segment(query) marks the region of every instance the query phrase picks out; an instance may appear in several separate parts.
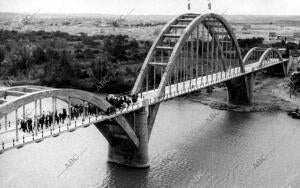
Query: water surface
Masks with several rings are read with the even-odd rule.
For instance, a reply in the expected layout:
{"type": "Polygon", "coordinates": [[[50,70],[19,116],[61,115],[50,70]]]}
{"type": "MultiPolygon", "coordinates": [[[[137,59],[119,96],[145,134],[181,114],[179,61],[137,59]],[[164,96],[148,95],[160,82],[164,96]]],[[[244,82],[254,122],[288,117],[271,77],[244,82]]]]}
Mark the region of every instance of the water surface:
{"type": "Polygon", "coordinates": [[[276,112],[270,113],[243,113],[224,111],[218,111],[211,108],[184,98],[179,98],[163,103],[160,107],[154,126],[149,145],[150,169],[133,169],[113,164],[107,162],[107,142],[98,130],[93,126],[76,130],[75,132],[63,134],[58,137],[47,139],[41,143],[27,145],[21,149],[10,150],[0,155],[0,187],[129,187],[212,187],[300,187],[300,152],[299,148],[300,138],[300,121],[289,118],[285,113],[276,112]]]}

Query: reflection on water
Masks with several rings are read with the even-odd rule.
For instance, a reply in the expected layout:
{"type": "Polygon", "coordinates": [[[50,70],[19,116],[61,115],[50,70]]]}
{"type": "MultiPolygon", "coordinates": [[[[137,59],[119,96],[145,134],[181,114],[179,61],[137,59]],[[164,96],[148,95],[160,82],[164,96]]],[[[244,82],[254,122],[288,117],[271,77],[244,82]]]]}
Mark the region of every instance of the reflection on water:
{"type": "Polygon", "coordinates": [[[38,144],[28,145],[21,149],[12,150],[0,155],[0,187],[126,187],[130,188],[135,187],[290,187],[300,187],[300,152],[299,148],[300,136],[299,121],[290,118],[284,113],[248,113],[217,111],[198,103],[192,102],[185,98],[181,98],[163,103],[159,110],[149,144],[150,169],[134,169],[105,162],[107,158],[107,142],[98,130],[93,126],[80,129],[72,133],[67,133],[55,138],[48,139],[38,144]],[[65,165],[71,157],[87,148],[86,150],[71,167],[66,170],[59,178],[58,175],[65,169],[65,165]],[[274,150],[256,169],[253,165],[259,158],[274,150]],[[207,121],[210,117],[214,117],[211,121],[207,121]]]}

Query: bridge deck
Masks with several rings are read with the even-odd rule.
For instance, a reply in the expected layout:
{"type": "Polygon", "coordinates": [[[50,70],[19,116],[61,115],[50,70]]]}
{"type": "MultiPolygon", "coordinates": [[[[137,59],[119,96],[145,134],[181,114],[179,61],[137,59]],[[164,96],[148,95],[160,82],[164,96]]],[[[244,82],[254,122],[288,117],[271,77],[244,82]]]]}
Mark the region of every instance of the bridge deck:
{"type": "MultiPolygon", "coordinates": [[[[92,124],[116,117],[130,112],[135,111],[143,107],[151,105],[156,103],[160,103],[166,100],[198,90],[235,78],[272,66],[273,66],[284,62],[288,60],[279,61],[278,59],[270,59],[267,65],[263,67],[259,67],[259,63],[257,62],[251,64],[245,65],[245,72],[243,73],[240,72],[240,68],[232,68],[225,72],[220,72],[201,77],[183,82],[178,83],[170,86],[166,86],[165,91],[165,97],[157,98],[156,94],[156,90],[152,90],[145,92],[141,93],[141,97],[139,97],[138,102],[125,108],[126,109],[119,110],[114,114],[107,116],[88,116],[85,120],[81,117],[76,121],[72,120],[70,125],[67,124],[68,118],[65,123],[54,126],[54,130],[46,129],[48,130],[39,131],[35,134],[23,133],[20,131],[19,139],[20,140],[16,141],[15,127],[7,131],[0,133],[0,152],[13,148],[17,147],[17,148],[21,147],[26,144],[34,142],[38,142],[46,138],[53,136],[55,137],[64,132],[71,132],[78,128],[82,127],[86,127],[92,124]]],[[[10,97],[5,99],[7,101],[14,100],[14,97],[10,97]]]]}
{"type": "MultiPolygon", "coordinates": [[[[189,90],[193,90],[192,91],[205,88],[228,80],[239,77],[243,75],[273,66],[281,63],[287,61],[287,59],[286,59],[282,61],[276,61],[279,59],[270,59],[271,63],[270,63],[262,68],[259,68],[259,62],[252,63],[247,65],[245,65],[245,73],[241,73],[239,67],[230,69],[228,71],[224,72],[224,71],[216,73],[211,74],[206,76],[198,77],[197,79],[193,79],[178,83],[174,84],[165,87],[165,94],[168,95],[176,93],[180,91],[189,90]],[[170,90],[170,86],[171,88],[171,93],[170,90]]],[[[156,98],[156,90],[150,90],[141,94],[144,96],[144,99],[151,99],[156,98]]]]}

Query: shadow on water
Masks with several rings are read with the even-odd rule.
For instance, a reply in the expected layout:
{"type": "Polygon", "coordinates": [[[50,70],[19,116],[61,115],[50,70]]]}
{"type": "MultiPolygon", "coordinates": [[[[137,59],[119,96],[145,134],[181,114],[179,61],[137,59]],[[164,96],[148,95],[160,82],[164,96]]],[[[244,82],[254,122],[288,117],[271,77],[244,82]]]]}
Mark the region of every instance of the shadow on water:
{"type": "Polygon", "coordinates": [[[148,183],[148,178],[149,168],[141,168],[143,169],[133,168],[108,162],[106,166],[106,176],[101,186],[99,187],[115,187],[132,188],[145,187],[148,183]]]}
{"type": "Polygon", "coordinates": [[[235,112],[227,111],[224,116],[222,125],[219,128],[220,134],[229,134],[234,136],[235,135],[239,135],[245,130],[249,128],[249,124],[246,122],[250,122],[252,121],[254,117],[252,114],[252,113],[239,112],[235,112]]]}

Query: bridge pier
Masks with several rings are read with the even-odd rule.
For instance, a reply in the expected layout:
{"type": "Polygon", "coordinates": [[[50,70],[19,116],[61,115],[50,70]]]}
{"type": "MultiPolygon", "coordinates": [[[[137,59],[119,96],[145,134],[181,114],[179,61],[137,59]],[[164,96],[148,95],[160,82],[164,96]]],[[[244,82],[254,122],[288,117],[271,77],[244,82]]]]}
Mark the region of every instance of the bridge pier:
{"type": "Polygon", "coordinates": [[[284,77],[288,76],[289,71],[291,62],[291,60],[289,60],[269,68],[266,70],[268,74],[276,76],[284,77]]]}
{"type": "Polygon", "coordinates": [[[290,55],[289,60],[287,64],[287,72],[288,74],[294,62],[294,60],[292,56],[291,57],[290,55]]]}
{"type": "Polygon", "coordinates": [[[228,91],[228,101],[230,104],[239,105],[253,105],[254,101],[253,93],[254,91],[255,77],[255,73],[251,73],[244,76],[233,79],[226,82],[227,87],[228,91]]]}
{"type": "Polygon", "coordinates": [[[108,124],[106,121],[104,126],[103,123],[104,122],[96,124],[96,126],[104,136],[105,136],[109,143],[108,148],[108,162],[110,162],[128,166],[138,168],[145,168],[149,167],[148,146],[148,112],[145,107],[127,115],[131,117],[126,119],[130,122],[131,126],[135,133],[138,138],[139,142],[138,147],[136,147],[132,144],[130,140],[126,135],[123,129],[118,125],[111,122],[108,124]]]}

